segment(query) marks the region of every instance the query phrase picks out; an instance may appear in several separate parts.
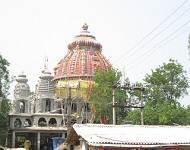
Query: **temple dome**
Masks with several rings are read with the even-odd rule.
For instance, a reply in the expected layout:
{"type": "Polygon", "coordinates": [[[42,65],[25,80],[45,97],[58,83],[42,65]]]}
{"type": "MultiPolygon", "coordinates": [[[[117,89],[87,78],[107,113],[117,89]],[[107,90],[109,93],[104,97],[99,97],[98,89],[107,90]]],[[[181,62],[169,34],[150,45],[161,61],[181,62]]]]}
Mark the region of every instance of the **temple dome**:
{"type": "Polygon", "coordinates": [[[63,79],[61,80],[72,79],[82,79],[91,80],[94,74],[95,69],[100,68],[98,69],[106,70],[111,67],[111,65],[107,59],[103,56],[101,52],[102,50],[102,45],[96,41],[96,39],[88,30],[88,25],[84,24],[80,33],[76,36],[74,38],[72,42],[68,44],[68,52],[64,58],[60,60],[60,61],[54,69],[54,80],[63,79]]]}

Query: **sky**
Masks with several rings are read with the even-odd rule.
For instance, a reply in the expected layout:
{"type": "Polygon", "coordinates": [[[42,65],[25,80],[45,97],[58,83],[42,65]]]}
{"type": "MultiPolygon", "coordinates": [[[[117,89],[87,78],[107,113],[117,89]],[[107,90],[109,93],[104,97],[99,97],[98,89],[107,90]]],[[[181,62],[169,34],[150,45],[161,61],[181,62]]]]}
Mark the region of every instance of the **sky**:
{"type": "MultiPolygon", "coordinates": [[[[89,30],[103,46],[102,52],[111,63],[128,77],[133,82],[142,81],[146,74],[151,72],[151,69],[154,69],[165,62],[167,63],[170,58],[178,60],[179,63],[183,65],[188,77],[190,77],[190,57],[188,53],[188,37],[190,33],[190,0],[114,0],[53,0],[0,0],[0,52],[10,63],[10,71],[12,76],[16,76],[22,72],[26,74],[33,92],[36,83],[37,83],[40,73],[44,65],[44,59],[48,56],[48,68],[53,74],[53,69],[59,61],[66,54],[68,42],[72,41],[73,37],[79,33],[82,25],[86,22],[89,26],[89,30]]],[[[187,96],[180,101],[185,105],[190,105],[190,96],[187,96]]]]}

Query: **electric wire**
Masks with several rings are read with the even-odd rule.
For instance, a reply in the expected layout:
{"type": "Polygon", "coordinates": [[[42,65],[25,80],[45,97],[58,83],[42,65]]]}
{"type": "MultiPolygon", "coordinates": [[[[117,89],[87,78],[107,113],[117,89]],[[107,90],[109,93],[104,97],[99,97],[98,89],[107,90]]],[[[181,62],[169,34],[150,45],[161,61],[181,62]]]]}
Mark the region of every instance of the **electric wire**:
{"type": "MultiPolygon", "coordinates": [[[[174,24],[174,23],[178,21],[178,19],[180,19],[183,15],[189,11],[190,11],[190,8],[189,8],[186,10],[179,16],[168,25],[162,30],[160,32],[155,35],[148,41],[136,50],[141,49],[142,49],[148,44],[146,43],[150,43],[152,41],[161,34],[174,24]]],[[[130,57],[135,55],[134,54],[138,51],[133,51],[129,56],[128,54],[128,58],[132,58],[130,57]]],[[[119,63],[121,60],[120,58],[120,60],[119,63]]]]}
{"type": "MultiPolygon", "coordinates": [[[[161,44],[171,37],[173,35],[183,28],[185,26],[189,24],[190,22],[190,20],[188,20],[188,21],[179,27],[171,33],[165,38],[156,44],[151,48],[144,52],[141,56],[142,59],[146,54],[147,57],[147,54],[150,50],[152,54],[154,51],[151,51],[158,46],[160,46],[160,44],[161,44]]],[[[138,59],[138,62],[141,62],[139,60],[141,59],[138,59]]],[[[133,66],[135,65],[134,63],[133,66]]]]}
{"type": "MultiPolygon", "coordinates": [[[[158,52],[159,48],[164,46],[168,44],[170,42],[174,40],[180,36],[181,35],[187,32],[185,29],[184,31],[179,34],[173,38],[168,41],[167,41],[162,45],[159,46],[158,49],[154,50],[157,52],[158,52]]],[[[142,62],[146,62],[145,65],[149,63],[151,60],[152,62],[153,57],[150,58],[150,56],[149,58],[151,59],[146,59],[142,62]]],[[[130,71],[135,69],[134,66],[130,66],[127,70],[129,71],[130,69],[130,71]]],[[[142,75],[144,72],[143,73],[142,71],[138,73],[138,75],[142,75]]],[[[148,55],[147,57],[149,56],[152,54],[148,55]]],[[[142,67],[141,71],[143,69],[142,67]]]]}
{"type": "MultiPolygon", "coordinates": [[[[131,52],[135,49],[146,39],[155,31],[169,19],[177,12],[179,11],[177,10],[179,10],[189,1],[187,0],[186,0],[172,12],[162,21],[154,28],[140,40],[138,41],[136,45],[129,49],[130,53],[131,52]]],[[[122,59],[123,57],[124,55],[125,57],[126,52],[124,52],[121,56],[117,58],[114,62],[122,59]]]]}

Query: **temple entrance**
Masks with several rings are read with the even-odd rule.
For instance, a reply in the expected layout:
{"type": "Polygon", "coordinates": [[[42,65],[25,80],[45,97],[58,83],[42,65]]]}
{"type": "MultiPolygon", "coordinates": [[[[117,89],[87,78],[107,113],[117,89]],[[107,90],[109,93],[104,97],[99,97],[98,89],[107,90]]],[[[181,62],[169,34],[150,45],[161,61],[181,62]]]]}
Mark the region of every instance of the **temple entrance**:
{"type": "Polygon", "coordinates": [[[37,149],[37,145],[36,140],[37,137],[35,133],[29,133],[23,132],[21,133],[16,133],[15,136],[15,147],[18,148],[24,148],[26,145],[26,141],[29,141],[31,144],[31,149],[37,149]]]}
{"type": "Polygon", "coordinates": [[[28,147],[32,150],[54,150],[61,144],[64,142],[65,136],[62,139],[63,132],[57,133],[48,133],[34,132],[30,133],[22,131],[22,132],[17,131],[15,134],[14,142],[13,141],[13,135],[12,133],[8,134],[8,147],[19,148],[24,148],[28,147]],[[38,141],[38,133],[40,133],[40,141],[38,141]],[[15,143],[15,146],[11,145],[13,144],[11,143],[15,143]],[[39,149],[38,148],[39,145],[39,149]],[[41,143],[38,143],[39,142],[41,143]]]}

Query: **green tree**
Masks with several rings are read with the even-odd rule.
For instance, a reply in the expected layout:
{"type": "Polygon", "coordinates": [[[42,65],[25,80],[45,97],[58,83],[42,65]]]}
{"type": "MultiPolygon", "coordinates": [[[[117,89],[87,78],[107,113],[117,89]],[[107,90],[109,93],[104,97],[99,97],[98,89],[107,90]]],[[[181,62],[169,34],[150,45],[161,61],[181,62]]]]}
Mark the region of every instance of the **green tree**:
{"type": "Polygon", "coordinates": [[[186,115],[185,113],[186,117],[186,122],[189,126],[190,124],[190,105],[188,107],[187,105],[186,111],[186,115]]]}
{"type": "MultiPolygon", "coordinates": [[[[184,125],[189,124],[190,117],[189,119],[188,114],[185,108],[180,106],[180,105],[177,107],[167,102],[162,102],[164,103],[157,104],[156,107],[153,107],[151,103],[146,103],[144,109],[144,123],[150,125],[176,125],[174,124],[184,125]]],[[[140,110],[138,109],[130,112],[127,118],[127,119],[132,121],[133,124],[140,124],[140,110]]]]}
{"type": "Polygon", "coordinates": [[[152,69],[152,74],[146,76],[144,80],[147,88],[147,93],[146,95],[149,101],[150,100],[155,104],[159,101],[167,101],[171,103],[176,103],[179,98],[185,96],[183,95],[187,94],[187,89],[189,86],[188,80],[186,76],[186,72],[184,71],[183,66],[176,61],[171,59],[170,58],[169,63],[165,64],[165,63],[154,71],[152,69]]]}
{"type": "MultiPolygon", "coordinates": [[[[94,79],[95,83],[93,87],[93,91],[91,96],[90,101],[95,109],[95,122],[97,122],[99,123],[101,118],[105,118],[109,120],[110,123],[112,120],[112,87],[117,84],[118,84],[119,80],[120,80],[121,74],[120,72],[114,69],[110,69],[108,70],[98,70],[95,72],[94,79]]],[[[122,92],[118,93],[120,92],[116,91],[117,98],[122,96],[122,92]]]]}
{"type": "Polygon", "coordinates": [[[9,63],[1,54],[0,57],[0,100],[1,98],[0,103],[0,145],[4,145],[5,144],[5,140],[7,136],[8,122],[9,105],[9,102],[7,98],[9,86],[9,81],[10,83],[9,77],[9,73],[8,69],[9,63]]]}
{"type": "MultiPolygon", "coordinates": [[[[144,113],[144,120],[145,124],[164,124],[171,125],[176,123],[177,124],[187,124],[186,116],[186,112],[185,108],[182,107],[178,101],[178,100],[186,94],[187,94],[187,88],[189,88],[189,83],[182,65],[177,62],[178,61],[173,60],[169,60],[167,64],[165,63],[157,69],[153,70],[151,74],[147,75],[146,76],[144,80],[146,88],[144,95],[146,100],[145,102],[144,113]]],[[[131,112],[130,112],[127,118],[128,119],[130,119],[133,123],[138,124],[140,123],[140,114],[139,110],[135,110],[131,112]]]]}

